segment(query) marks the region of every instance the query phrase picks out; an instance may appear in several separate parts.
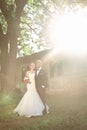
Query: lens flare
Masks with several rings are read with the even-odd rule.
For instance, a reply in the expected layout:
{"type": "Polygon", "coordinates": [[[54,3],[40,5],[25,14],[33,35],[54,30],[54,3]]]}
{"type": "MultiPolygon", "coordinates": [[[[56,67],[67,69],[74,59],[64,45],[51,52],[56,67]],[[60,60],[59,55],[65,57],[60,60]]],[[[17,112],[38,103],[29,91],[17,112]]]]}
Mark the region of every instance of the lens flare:
{"type": "Polygon", "coordinates": [[[51,21],[50,23],[49,38],[52,44],[55,45],[56,48],[58,48],[58,51],[61,52],[71,54],[76,54],[80,55],[81,53],[81,55],[86,53],[87,51],[87,9],[83,10],[85,9],[81,9],[77,12],[71,11],[67,13],[65,13],[61,15],[57,16],[52,20],[51,21]]]}

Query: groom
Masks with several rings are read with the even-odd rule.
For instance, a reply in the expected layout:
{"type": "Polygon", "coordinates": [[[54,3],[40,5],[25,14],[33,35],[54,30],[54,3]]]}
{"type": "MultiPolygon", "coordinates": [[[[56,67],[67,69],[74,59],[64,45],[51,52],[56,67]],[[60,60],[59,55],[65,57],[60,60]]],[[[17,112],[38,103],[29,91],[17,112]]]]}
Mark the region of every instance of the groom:
{"type": "Polygon", "coordinates": [[[43,102],[44,106],[43,114],[46,114],[47,113],[46,106],[46,87],[48,87],[47,75],[45,71],[42,67],[42,63],[41,60],[37,60],[36,63],[36,67],[35,78],[36,88],[38,93],[41,98],[42,102],[43,102]]]}

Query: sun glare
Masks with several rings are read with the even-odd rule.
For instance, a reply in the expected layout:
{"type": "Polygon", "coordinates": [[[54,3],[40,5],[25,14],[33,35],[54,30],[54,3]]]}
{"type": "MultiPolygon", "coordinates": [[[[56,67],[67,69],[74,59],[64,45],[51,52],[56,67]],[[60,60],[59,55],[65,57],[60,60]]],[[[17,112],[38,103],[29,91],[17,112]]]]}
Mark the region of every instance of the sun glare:
{"type": "Polygon", "coordinates": [[[58,47],[58,51],[65,53],[78,54],[83,54],[87,52],[87,12],[86,8],[84,11],[84,9],[80,9],[79,11],[74,13],[73,11],[57,16],[52,20],[51,19],[50,25],[50,29],[49,34],[51,42],[52,43],[54,44],[57,49],[58,47]]]}

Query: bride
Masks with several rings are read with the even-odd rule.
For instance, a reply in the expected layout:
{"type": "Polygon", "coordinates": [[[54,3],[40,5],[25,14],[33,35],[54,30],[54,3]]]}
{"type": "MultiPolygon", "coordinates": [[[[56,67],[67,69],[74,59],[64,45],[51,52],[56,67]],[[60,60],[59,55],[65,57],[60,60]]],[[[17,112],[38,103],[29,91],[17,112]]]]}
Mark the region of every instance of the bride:
{"type": "Polygon", "coordinates": [[[27,92],[26,92],[17,106],[14,110],[14,114],[15,113],[17,112],[20,116],[32,117],[33,116],[40,116],[44,114],[42,113],[44,109],[44,105],[41,99],[36,90],[35,85],[35,73],[34,68],[35,70],[35,64],[33,63],[31,63],[29,67],[30,69],[30,70],[26,72],[26,76],[24,78],[24,82],[26,82],[27,92]]]}

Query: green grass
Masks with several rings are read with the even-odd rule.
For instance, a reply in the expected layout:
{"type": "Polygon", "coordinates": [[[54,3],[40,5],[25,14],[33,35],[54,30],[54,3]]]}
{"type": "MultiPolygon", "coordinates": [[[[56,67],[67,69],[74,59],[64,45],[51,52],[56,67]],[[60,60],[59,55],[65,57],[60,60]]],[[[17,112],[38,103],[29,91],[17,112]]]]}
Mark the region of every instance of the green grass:
{"type": "Polygon", "coordinates": [[[8,95],[1,94],[0,97],[0,130],[87,130],[87,95],[86,93],[72,94],[72,92],[68,92],[62,91],[61,92],[51,93],[50,92],[47,96],[47,102],[50,108],[50,113],[41,117],[29,118],[24,117],[20,117],[16,114],[13,114],[13,110],[17,104],[20,100],[22,95],[17,94],[6,96],[8,95]]]}

